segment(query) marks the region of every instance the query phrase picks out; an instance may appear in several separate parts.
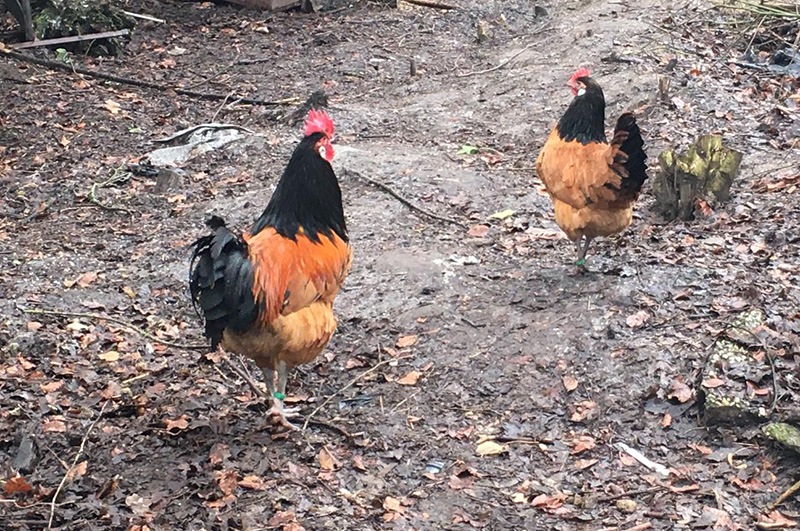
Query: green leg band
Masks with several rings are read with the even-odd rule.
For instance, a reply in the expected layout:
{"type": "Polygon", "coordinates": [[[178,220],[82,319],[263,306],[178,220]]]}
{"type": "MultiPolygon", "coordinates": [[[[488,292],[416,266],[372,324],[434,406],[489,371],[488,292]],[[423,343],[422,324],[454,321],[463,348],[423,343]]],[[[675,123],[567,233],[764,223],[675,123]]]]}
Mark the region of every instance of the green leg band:
{"type": "Polygon", "coordinates": [[[284,400],[286,396],[284,393],[281,393],[276,391],[276,392],[273,393],[273,397],[279,400],[284,400]]]}
{"type": "Polygon", "coordinates": [[[576,266],[581,267],[585,265],[585,258],[578,260],[575,263],[576,266]]]}

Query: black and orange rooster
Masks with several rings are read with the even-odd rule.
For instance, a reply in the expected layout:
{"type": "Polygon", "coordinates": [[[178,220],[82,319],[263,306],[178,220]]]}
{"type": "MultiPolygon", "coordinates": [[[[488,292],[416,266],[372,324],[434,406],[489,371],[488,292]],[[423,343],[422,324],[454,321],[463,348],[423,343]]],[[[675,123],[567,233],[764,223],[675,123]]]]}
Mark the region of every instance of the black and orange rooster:
{"type": "Polygon", "coordinates": [[[568,83],[575,97],[567,110],[549,136],[536,160],[536,170],[554,204],[556,223],[576,245],[578,273],[585,271],[585,259],[590,242],[597,237],[605,237],[622,232],[632,222],[632,208],[647,177],[646,157],[642,136],[633,114],[626,112],[619,117],[612,140],[608,144],[605,133],[605,101],[602,89],[590,76],[589,69],[580,69],[573,74],[568,83]]]}
{"type": "Polygon", "coordinates": [[[262,371],[273,403],[270,413],[286,428],[297,429],[286,419],[290,413],[283,405],[289,367],[310,362],[318,356],[330,340],[337,324],[333,311],[334,300],[349,271],[351,255],[338,180],[331,166],[334,153],[331,143],[335,125],[324,111],[310,110],[305,123],[304,137],[295,149],[265,210],[249,231],[241,236],[230,231],[221,218],[214,216],[207,223],[213,233],[196,241],[192,258],[190,280],[191,295],[205,322],[205,334],[214,349],[221,345],[225,350],[252,358],[262,371]]]}

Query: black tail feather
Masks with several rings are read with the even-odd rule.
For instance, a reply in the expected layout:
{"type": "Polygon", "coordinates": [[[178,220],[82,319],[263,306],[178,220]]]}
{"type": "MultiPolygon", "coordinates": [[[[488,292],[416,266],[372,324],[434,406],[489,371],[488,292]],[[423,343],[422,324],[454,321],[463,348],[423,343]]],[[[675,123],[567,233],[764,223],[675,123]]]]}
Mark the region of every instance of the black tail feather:
{"type": "Polygon", "coordinates": [[[647,156],[644,150],[644,143],[640,130],[632,113],[626,112],[620,116],[617,122],[612,143],[619,145],[620,150],[626,155],[617,161],[625,168],[620,189],[620,199],[628,200],[637,198],[647,177],[647,156]]]}
{"type": "Polygon", "coordinates": [[[216,348],[222,339],[224,329],[229,328],[238,331],[247,330],[257,319],[260,307],[253,294],[253,268],[248,256],[248,250],[246,242],[226,228],[223,219],[213,215],[207,222],[207,226],[213,230],[213,234],[199,238],[195,243],[190,265],[190,291],[195,310],[205,320],[205,335],[211,342],[212,348],[216,348]]]}

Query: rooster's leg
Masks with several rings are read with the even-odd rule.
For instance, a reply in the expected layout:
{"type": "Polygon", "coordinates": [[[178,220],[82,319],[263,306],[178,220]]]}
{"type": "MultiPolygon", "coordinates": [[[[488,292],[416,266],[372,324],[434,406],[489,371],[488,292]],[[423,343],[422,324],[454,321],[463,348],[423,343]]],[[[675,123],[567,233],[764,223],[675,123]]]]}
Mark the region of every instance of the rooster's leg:
{"type": "Polygon", "coordinates": [[[583,244],[578,246],[578,259],[576,265],[580,267],[584,267],[586,254],[588,250],[592,238],[582,236],[583,244]]]}
{"type": "MultiPolygon", "coordinates": [[[[285,391],[288,377],[288,368],[285,362],[281,361],[277,367],[277,390],[274,384],[268,385],[273,401],[273,405],[269,414],[276,417],[279,424],[291,430],[298,430],[298,428],[289,422],[286,418],[299,416],[296,408],[284,408],[285,391]]],[[[265,376],[267,369],[274,376],[274,371],[265,368],[265,376]]]]}

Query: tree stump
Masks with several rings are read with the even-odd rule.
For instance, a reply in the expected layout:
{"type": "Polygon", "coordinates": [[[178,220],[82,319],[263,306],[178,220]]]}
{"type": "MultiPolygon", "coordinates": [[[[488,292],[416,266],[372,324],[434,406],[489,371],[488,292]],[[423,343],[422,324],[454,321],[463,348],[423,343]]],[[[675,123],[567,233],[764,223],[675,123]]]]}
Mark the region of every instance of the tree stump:
{"type": "Polygon", "coordinates": [[[652,188],[656,201],[654,209],[668,221],[678,219],[686,221],[694,219],[695,209],[699,200],[705,201],[713,206],[727,201],[730,197],[730,188],[737,175],[742,158],[742,154],[723,145],[722,137],[714,135],[706,135],[701,137],[682,154],[678,155],[672,149],[664,151],[659,157],[660,171],[653,182],[652,188]]]}

